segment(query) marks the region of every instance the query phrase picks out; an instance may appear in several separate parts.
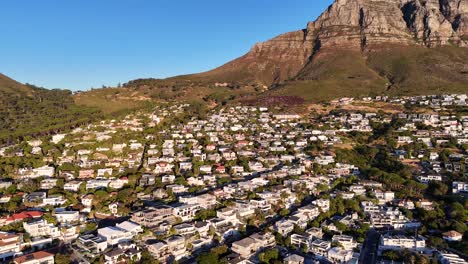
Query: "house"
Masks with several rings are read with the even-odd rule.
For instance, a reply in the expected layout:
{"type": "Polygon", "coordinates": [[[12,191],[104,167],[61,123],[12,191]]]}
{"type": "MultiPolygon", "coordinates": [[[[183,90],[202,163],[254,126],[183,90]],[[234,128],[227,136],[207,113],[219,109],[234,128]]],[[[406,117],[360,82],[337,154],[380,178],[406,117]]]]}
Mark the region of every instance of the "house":
{"type": "Polygon", "coordinates": [[[379,251],[380,250],[395,250],[408,249],[423,250],[426,246],[426,239],[421,236],[413,237],[409,237],[401,235],[391,235],[385,234],[380,237],[379,251]]]}
{"type": "Polygon", "coordinates": [[[118,213],[119,202],[112,202],[114,203],[110,203],[108,206],[108,208],[112,215],[117,215],[118,213]]]}
{"type": "Polygon", "coordinates": [[[132,261],[136,261],[140,260],[141,256],[141,252],[139,248],[137,248],[135,244],[119,244],[118,247],[104,254],[104,263],[107,264],[118,264],[124,262],[132,261]]]}
{"type": "Polygon", "coordinates": [[[329,211],[330,205],[330,200],[326,199],[320,199],[313,201],[312,204],[316,205],[322,212],[326,212],[329,211]]]}
{"type": "Polygon", "coordinates": [[[179,165],[179,172],[183,173],[184,172],[188,172],[192,170],[192,162],[180,162],[179,165]]]}
{"type": "Polygon", "coordinates": [[[261,249],[274,246],[276,245],[276,241],[275,238],[272,233],[266,232],[258,232],[260,233],[255,233],[250,236],[250,238],[254,239],[257,245],[257,250],[260,249],[261,249]]]}
{"type": "Polygon", "coordinates": [[[215,196],[211,194],[207,193],[205,194],[200,195],[196,196],[193,196],[179,197],[179,202],[187,204],[198,205],[203,208],[208,209],[213,208],[216,204],[216,196],[215,196]]]}
{"type": "Polygon", "coordinates": [[[198,204],[183,204],[173,208],[173,214],[176,216],[181,218],[183,222],[184,221],[188,221],[193,220],[196,214],[201,208],[198,204]]]}
{"type": "Polygon", "coordinates": [[[329,248],[327,255],[328,259],[332,261],[334,263],[346,263],[352,259],[353,257],[353,251],[348,249],[344,249],[339,247],[334,247],[330,249],[329,248]]]}
{"type": "Polygon", "coordinates": [[[20,254],[21,252],[23,239],[20,235],[2,232],[0,232],[0,261],[4,261],[8,258],[10,258],[20,254]]]}
{"type": "Polygon", "coordinates": [[[66,134],[56,134],[52,136],[51,142],[54,142],[52,143],[57,144],[65,138],[66,134]]]}
{"type": "Polygon", "coordinates": [[[440,253],[439,251],[439,260],[441,264],[466,264],[466,261],[458,255],[450,253],[440,253]]]}
{"type": "Polygon", "coordinates": [[[32,193],[24,195],[23,199],[23,203],[31,203],[38,204],[42,203],[43,199],[47,198],[46,197],[46,193],[44,192],[32,192],[32,193]]]}
{"type": "Polygon", "coordinates": [[[139,182],[139,186],[143,187],[150,186],[154,185],[156,182],[156,176],[151,174],[143,174],[140,179],[139,182]]]}
{"type": "Polygon", "coordinates": [[[54,188],[57,184],[58,179],[52,178],[45,178],[47,179],[43,179],[40,183],[40,189],[48,190],[54,188]]]}
{"type": "Polygon", "coordinates": [[[94,178],[94,170],[90,169],[86,170],[81,170],[80,169],[78,178],[81,179],[89,179],[94,178]]]}
{"type": "Polygon", "coordinates": [[[452,242],[453,241],[461,241],[463,238],[463,234],[460,233],[456,231],[452,230],[447,232],[442,233],[443,237],[444,240],[452,242]]]}
{"type": "Polygon", "coordinates": [[[296,254],[292,254],[284,258],[284,263],[287,264],[304,264],[304,257],[301,256],[296,254]]]}
{"type": "Polygon", "coordinates": [[[115,226],[109,226],[111,227],[99,228],[98,231],[98,235],[106,239],[106,241],[109,246],[113,246],[118,244],[124,242],[130,241],[133,237],[134,235],[126,230],[115,226]]]}
{"type": "Polygon", "coordinates": [[[199,167],[200,173],[205,174],[210,174],[212,171],[212,166],[210,165],[203,165],[199,167]]]}
{"type": "Polygon", "coordinates": [[[80,218],[79,211],[68,211],[61,209],[56,209],[55,216],[58,222],[63,223],[69,223],[79,221],[80,218]]]}
{"type": "Polygon", "coordinates": [[[173,227],[176,232],[176,234],[181,235],[187,237],[189,237],[195,234],[196,230],[194,225],[193,224],[185,223],[180,223],[182,224],[174,225],[173,227]]]}
{"type": "Polygon", "coordinates": [[[156,206],[152,206],[143,210],[139,211],[137,211],[132,215],[131,220],[134,222],[147,227],[151,227],[156,225],[158,224],[166,218],[173,215],[173,208],[165,205],[160,205],[156,206]]]}
{"type": "Polygon", "coordinates": [[[464,182],[453,182],[452,185],[452,191],[455,195],[455,193],[464,192],[468,192],[468,183],[464,182]]]}
{"type": "Polygon", "coordinates": [[[317,255],[326,257],[328,253],[328,251],[331,247],[331,242],[319,239],[316,239],[310,243],[310,247],[309,250],[315,254],[317,255]]]}
{"type": "Polygon", "coordinates": [[[352,236],[344,235],[334,235],[332,238],[332,242],[337,242],[346,250],[353,250],[356,246],[357,248],[357,243],[352,236]]]}
{"type": "Polygon", "coordinates": [[[192,242],[192,251],[196,251],[197,250],[202,249],[206,246],[210,245],[212,241],[211,239],[205,238],[200,238],[202,239],[197,239],[193,241],[192,242]]]}
{"type": "Polygon", "coordinates": [[[81,199],[81,203],[87,208],[91,208],[92,207],[92,203],[94,198],[94,195],[92,194],[88,194],[84,195],[81,199]]]}
{"type": "Polygon", "coordinates": [[[76,245],[84,250],[93,254],[98,254],[106,250],[107,246],[107,243],[105,238],[100,236],[96,236],[92,234],[86,234],[79,236],[77,240],[76,245]]]}
{"type": "Polygon", "coordinates": [[[395,197],[395,193],[391,191],[382,191],[378,189],[377,188],[374,192],[374,196],[379,200],[379,204],[383,204],[387,202],[391,202],[395,197]]]}
{"type": "Polygon", "coordinates": [[[31,176],[36,178],[38,177],[45,176],[43,177],[49,178],[53,177],[55,173],[55,168],[51,166],[45,166],[37,168],[36,168],[32,170],[33,175],[31,176]]]}
{"type": "Polygon", "coordinates": [[[418,206],[426,210],[432,210],[434,209],[433,202],[429,200],[425,199],[419,199],[417,203],[418,206]]]}
{"type": "Polygon", "coordinates": [[[177,236],[172,236],[166,239],[165,241],[169,248],[169,250],[175,258],[175,260],[178,260],[184,257],[186,254],[185,238],[181,236],[175,235],[177,236]]]}
{"type": "Polygon", "coordinates": [[[70,242],[75,240],[79,235],[79,228],[80,227],[67,224],[64,224],[60,226],[60,231],[61,235],[60,239],[66,242],[70,242]]]}
{"type": "Polygon", "coordinates": [[[84,182],[78,181],[69,181],[64,184],[64,190],[74,192],[78,192],[80,185],[84,182]]]}
{"type": "Polygon", "coordinates": [[[13,261],[14,264],[54,264],[54,254],[43,251],[39,251],[33,253],[27,254],[20,257],[15,258],[13,261]]]}
{"type": "Polygon", "coordinates": [[[111,168],[105,168],[103,169],[98,169],[97,172],[97,177],[108,177],[112,176],[113,172],[113,169],[111,168]]]}
{"type": "Polygon", "coordinates": [[[277,232],[284,236],[286,236],[293,232],[294,228],[294,224],[293,222],[286,219],[283,219],[277,222],[276,223],[274,227],[277,232]]]}
{"type": "Polygon", "coordinates": [[[167,185],[166,188],[167,190],[171,190],[173,194],[179,194],[184,193],[188,191],[188,188],[186,186],[178,184],[175,184],[171,185],[167,185]]]}
{"type": "Polygon", "coordinates": [[[163,175],[161,179],[162,183],[168,183],[172,184],[173,183],[175,179],[175,175],[163,175]]]}
{"type": "Polygon", "coordinates": [[[67,199],[62,196],[64,195],[58,194],[54,195],[52,195],[48,197],[43,199],[42,201],[42,205],[47,206],[45,205],[57,206],[65,204],[67,201],[67,199]]]}
{"type": "Polygon", "coordinates": [[[216,166],[214,172],[218,174],[222,174],[226,173],[226,169],[225,166],[219,165],[220,166],[216,166]]]}
{"type": "Polygon", "coordinates": [[[30,234],[31,237],[49,237],[56,238],[60,236],[60,232],[59,228],[43,219],[35,219],[27,222],[23,222],[23,227],[26,232],[30,234]]]}
{"type": "Polygon", "coordinates": [[[312,227],[308,229],[304,232],[312,238],[317,239],[322,239],[323,235],[323,232],[321,228],[316,227],[312,227]]]}
{"type": "Polygon", "coordinates": [[[31,219],[37,219],[42,217],[43,215],[43,213],[39,211],[23,211],[25,212],[16,213],[8,217],[1,219],[1,223],[4,225],[6,225],[17,222],[24,221],[31,219]]]}
{"type": "Polygon", "coordinates": [[[249,237],[242,239],[233,243],[232,242],[231,250],[236,253],[245,258],[249,258],[252,254],[256,252],[257,248],[256,241],[253,239],[249,237]]]}
{"type": "Polygon", "coordinates": [[[419,182],[427,184],[431,181],[442,181],[442,177],[439,175],[421,175],[417,177],[418,181],[421,181],[419,182]]]}
{"type": "Polygon", "coordinates": [[[88,180],[86,183],[86,189],[95,189],[106,188],[108,187],[111,180],[103,178],[98,178],[100,179],[96,179],[88,180]]]}
{"type": "Polygon", "coordinates": [[[308,248],[311,241],[309,236],[308,235],[292,234],[290,238],[291,244],[292,245],[297,248],[300,249],[304,247],[308,248]]]}
{"type": "Polygon", "coordinates": [[[174,165],[167,162],[160,162],[156,164],[154,171],[155,174],[169,174],[173,172],[174,165]]]}
{"type": "Polygon", "coordinates": [[[167,263],[170,256],[171,256],[171,252],[169,250],[169,246],[163,241],[159,241],[157,242],[151,243],[146,246],[151,255],[157,260],[161,263],[167,263]]]}
{"type": "Polygon", "coordinates": [[[131,233],[134,236],[138,235],[138,234],[143,232],[143,230],[141,226],[137,224],[130,221],[124,221],[124,222],[117,224],[116,223],[116,227],[126,231],[127,232],[131,233]]]}

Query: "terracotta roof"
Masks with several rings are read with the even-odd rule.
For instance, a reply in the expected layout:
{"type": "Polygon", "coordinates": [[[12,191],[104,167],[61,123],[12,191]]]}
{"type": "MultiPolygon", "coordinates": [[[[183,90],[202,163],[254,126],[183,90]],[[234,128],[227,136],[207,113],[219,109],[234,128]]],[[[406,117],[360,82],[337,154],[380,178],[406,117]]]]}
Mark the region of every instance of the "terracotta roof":
{"type": "Polygon", "coordinates": [[[31,261],[32,260],[39,260],[47,258],[51,256],[53,257],[54,255],[50,253],[43,251],[39,251],[37,252],[36,252],[19,257],[14,259],[14,263],[26,263],[31,261]]]}
{"type": "Polygon", "coordinates": [[[443,236],[448,237],[452,237],[461,236],[462,234],[456,231],[452,230],[447,232],[446,232],[442,234],[443,236]]]}
{"type": "Polygon", "coordinates": [[[24,212],[17,213],[12,215],[5,220],[8,221],[17,221],[26,219],[31,218],[35,218],[40,217],[44,214],[42,212],[38,211],[22,211],[24,212]]]}

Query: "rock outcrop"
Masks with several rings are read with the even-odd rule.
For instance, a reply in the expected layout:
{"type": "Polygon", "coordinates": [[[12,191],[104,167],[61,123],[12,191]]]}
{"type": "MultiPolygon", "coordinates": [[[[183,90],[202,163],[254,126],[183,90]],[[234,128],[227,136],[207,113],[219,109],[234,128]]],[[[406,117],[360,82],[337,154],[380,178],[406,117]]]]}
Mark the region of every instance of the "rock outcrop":
{"type": "Polygon", "coordinates": [[[428,48],[450,45],[462,47],[468,47],[468,0],[337,0],[314,21],[309,23],[305,29],[284,34],[262,43],[258,43],[244,56],[205,74],[211,74],[223,76],[234,76],[241,69],[246,70],[250,79],[254,79],[268,85],[295,77],[307,63],[317,56],[324,56],[329,52],[334,52],[338,50],[350,50],[364,52],[390,45],[417,46],[428,48]]]}

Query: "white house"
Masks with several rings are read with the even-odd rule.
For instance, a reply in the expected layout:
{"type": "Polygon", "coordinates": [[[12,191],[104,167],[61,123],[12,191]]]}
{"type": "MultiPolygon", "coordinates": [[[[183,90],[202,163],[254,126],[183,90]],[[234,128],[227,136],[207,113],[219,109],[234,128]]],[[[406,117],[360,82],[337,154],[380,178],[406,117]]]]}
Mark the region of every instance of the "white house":
{"type": "Polygon", "coordinates": [[[80,219],[79,211],[72,211],[60,210],[56,210],[55,215],[56,218],[58,222],[63,223],[68,223],[73,222],[81,220],[80,219]]]}
{"type": "Polygon", "coordinates": [[[420,250],[425,249],[426,245],[426,240],[422,236],[414,237],[408,237],[401,235],[382,235],[380,239],[380,243],[379,248],[381,250],[392,250],[411,249],[420,250]]]}
{"type": "Polygon", "coordinates": [[[56,238],[60,236],[60,232],[59,228],[55,226],[51,223],[49,223],[45,220],[41,219],[36,219],[38,220],[27,221],[29,222],[23,222],[23,226],[26,232],[29,233],[31,237],[37,237],[46,236],[54,238],[56,238]]]}
{"type": "Polygon", "coordinates": [[[112,227],[99,228],[98,231],[98,235],[106,239],[108,245],[113,246],[118,244],[122,242],[130,241],[133,237],[134,236],[131,232],[121,228],[114,226],[110,226],[112,227]]]}

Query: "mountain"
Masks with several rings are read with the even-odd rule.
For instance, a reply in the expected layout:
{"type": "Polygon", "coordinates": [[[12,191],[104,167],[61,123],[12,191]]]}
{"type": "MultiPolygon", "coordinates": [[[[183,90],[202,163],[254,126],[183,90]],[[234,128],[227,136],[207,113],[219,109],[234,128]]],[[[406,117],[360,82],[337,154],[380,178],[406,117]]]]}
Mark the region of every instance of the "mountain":
{"type": "Polygon", "coordinates": [[[90,106],[105,107],[107,112],[122,108],[129,103],[129,99],[167,101],[203,100],[208,103],[222,104],[231,101],[241,100],[256,101],[255,98],[270,96],[296,96],[311,102],[327,100],[339,97],[350,96],[356,97],[386,94],[397,95],[431,94],[468,91],[468,1],[464,0],[336,0],[315,21],[309,22],[304,29],[283,34],[265,42],[255,44],[248,53],[211,71],[162,79],[141,79],[130,81],[122,88],[99,90],[81,94],[76,99],[77,103],[90,106]]]}
{"type": "Polygon", "coordinates": [[[75,104],[71,92],[67,90],[50,90],[27,84],[20,83],[0,73],[0,143],[4,143],[24,136],[42,133],[47,133],[64,129],[88,122],[94,118],[99,116],[97,110],[86,107],[80,107],[75,104]]]}
{"type": "Polygon", "coordinates": [[[468,90],[468,0],[337,0],[313,22],[308,23],[305,29],[283,34],[265,42],[257,44],[245,55],[211,71],[199,74],[197,76],[221,81],[250,83],[255,82],[263,85],[277,87],[270,93],[300,95],[313,99],[326,99],[330,95],[339,96],[348,94],[379,94],[384,92],[402,94],[468,90]]]}

